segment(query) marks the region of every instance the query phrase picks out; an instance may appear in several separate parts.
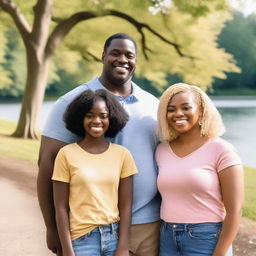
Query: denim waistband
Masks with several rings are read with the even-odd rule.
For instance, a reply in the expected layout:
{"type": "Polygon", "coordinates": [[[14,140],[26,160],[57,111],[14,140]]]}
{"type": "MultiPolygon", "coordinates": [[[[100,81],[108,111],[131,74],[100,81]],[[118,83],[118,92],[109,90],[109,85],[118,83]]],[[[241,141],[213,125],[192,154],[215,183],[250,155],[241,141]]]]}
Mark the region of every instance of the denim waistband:
{"type": "Polygon", "coordinates": [[[101,225],[97,227],[91,231],[92,233],[95,232],[101,232],[102,234],[103,230],[105,232],[110,232],[112,233],[117,231],[119,227],[119,222],[115,222],[113,223],[112,223],[108,225],[101,225]]]}
{"type": "Polygon", "coordinates": [[[222,222],[213,222],[195,223],[177,223],[167,222],[163,221],[163,225],[167,226],[175,231],[185,231],[185,232],[190,230],[191,229],[198,227],[220,227],[222,226],[222,222]]]}

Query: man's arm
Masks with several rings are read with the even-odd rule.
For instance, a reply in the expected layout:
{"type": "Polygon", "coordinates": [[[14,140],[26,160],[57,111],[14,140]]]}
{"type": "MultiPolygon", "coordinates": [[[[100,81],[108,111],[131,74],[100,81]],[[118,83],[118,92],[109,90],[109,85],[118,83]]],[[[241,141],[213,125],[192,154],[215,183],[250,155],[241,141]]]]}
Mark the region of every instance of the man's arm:
{"type": "Polygon", "coordinates": [[[37,181],[37,190],[39,203],[47,230],[47,236],[46,234],[47,244],[48,248],[54,253],[57,253],[57,255],[61,255],[61,247],[57,231],[55,217],[55,213],[53,199],[53,188],[51,179],[53,171],[55,158],[58,152],[66,143],[44,136],[42,136],[39,154],[39,158],[38,162],[39,170],[37,181]]]}

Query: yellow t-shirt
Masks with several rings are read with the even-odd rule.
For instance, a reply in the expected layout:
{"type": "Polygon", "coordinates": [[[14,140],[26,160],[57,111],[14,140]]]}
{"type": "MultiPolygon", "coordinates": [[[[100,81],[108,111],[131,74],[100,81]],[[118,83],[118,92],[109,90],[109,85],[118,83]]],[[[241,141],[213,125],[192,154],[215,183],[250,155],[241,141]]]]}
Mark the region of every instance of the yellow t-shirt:
{"type": "Polygon", "coordinates": [[[119,180],[137,173],[136,165],[129,151],[125,148],[119,145],[110,143],[108,149],[104,152],[100,154],[91,154],[82,149],[76,142],[65,146],[60,150],[56,158],[52,180],[70,183],[70,188],[69,203],[70,211],[69,215],[71,238],[73,240],[89,232],[99,225],[107,225],[119,221],[118,200],[118,194],[119,180]]]}

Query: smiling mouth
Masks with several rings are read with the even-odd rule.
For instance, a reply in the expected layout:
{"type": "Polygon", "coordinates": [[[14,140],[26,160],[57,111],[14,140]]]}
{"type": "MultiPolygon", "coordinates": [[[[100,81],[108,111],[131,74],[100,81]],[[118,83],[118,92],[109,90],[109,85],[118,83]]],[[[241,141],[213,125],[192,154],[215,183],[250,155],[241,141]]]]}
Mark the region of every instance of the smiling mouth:
{"type": "Polygon", "coordinates": [[[177,124],[183,124],[187,122],[187,120],[185,119],[181,119],[183,120],[179,120],[173,121],[177,124]]]}
{"type": "Polygon", "coordinates": [[[90,129],[97,131],[102,130],[104,128],[101,126],[91,126],[90,129]]]}
{"type": "Polygon", "coordinates": [[[129,69],[129,67],[125,67],[117,66],[115,68],[118,72],[122,73],[126,73],[129,69]]]}

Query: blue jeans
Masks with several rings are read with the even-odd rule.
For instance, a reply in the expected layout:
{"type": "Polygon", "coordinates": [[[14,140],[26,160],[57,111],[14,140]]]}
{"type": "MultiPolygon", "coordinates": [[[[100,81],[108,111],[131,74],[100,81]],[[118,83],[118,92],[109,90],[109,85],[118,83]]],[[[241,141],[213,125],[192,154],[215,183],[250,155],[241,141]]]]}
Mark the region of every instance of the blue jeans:
{"type": "MultiPolygon", "coordinates": [[[[170,223],[162,222],[160,230],[160,252],[159,256],[212,256],[214,250],[216,246],[218,240],[222,225],[222,223],[208,223],[188,224],[170,223]]],[[[230,248],[226,256],[232,256],[232,248],[230,248]]]]}
{"type": "Polygon", "coordinates": [[[119,222],[118,222],[105,226],[100,226],[94,229],[90,232],[72,241],[72,245],[76,256],[113,256],[117,247],[118,242],[119,226],[119,222]]]}

